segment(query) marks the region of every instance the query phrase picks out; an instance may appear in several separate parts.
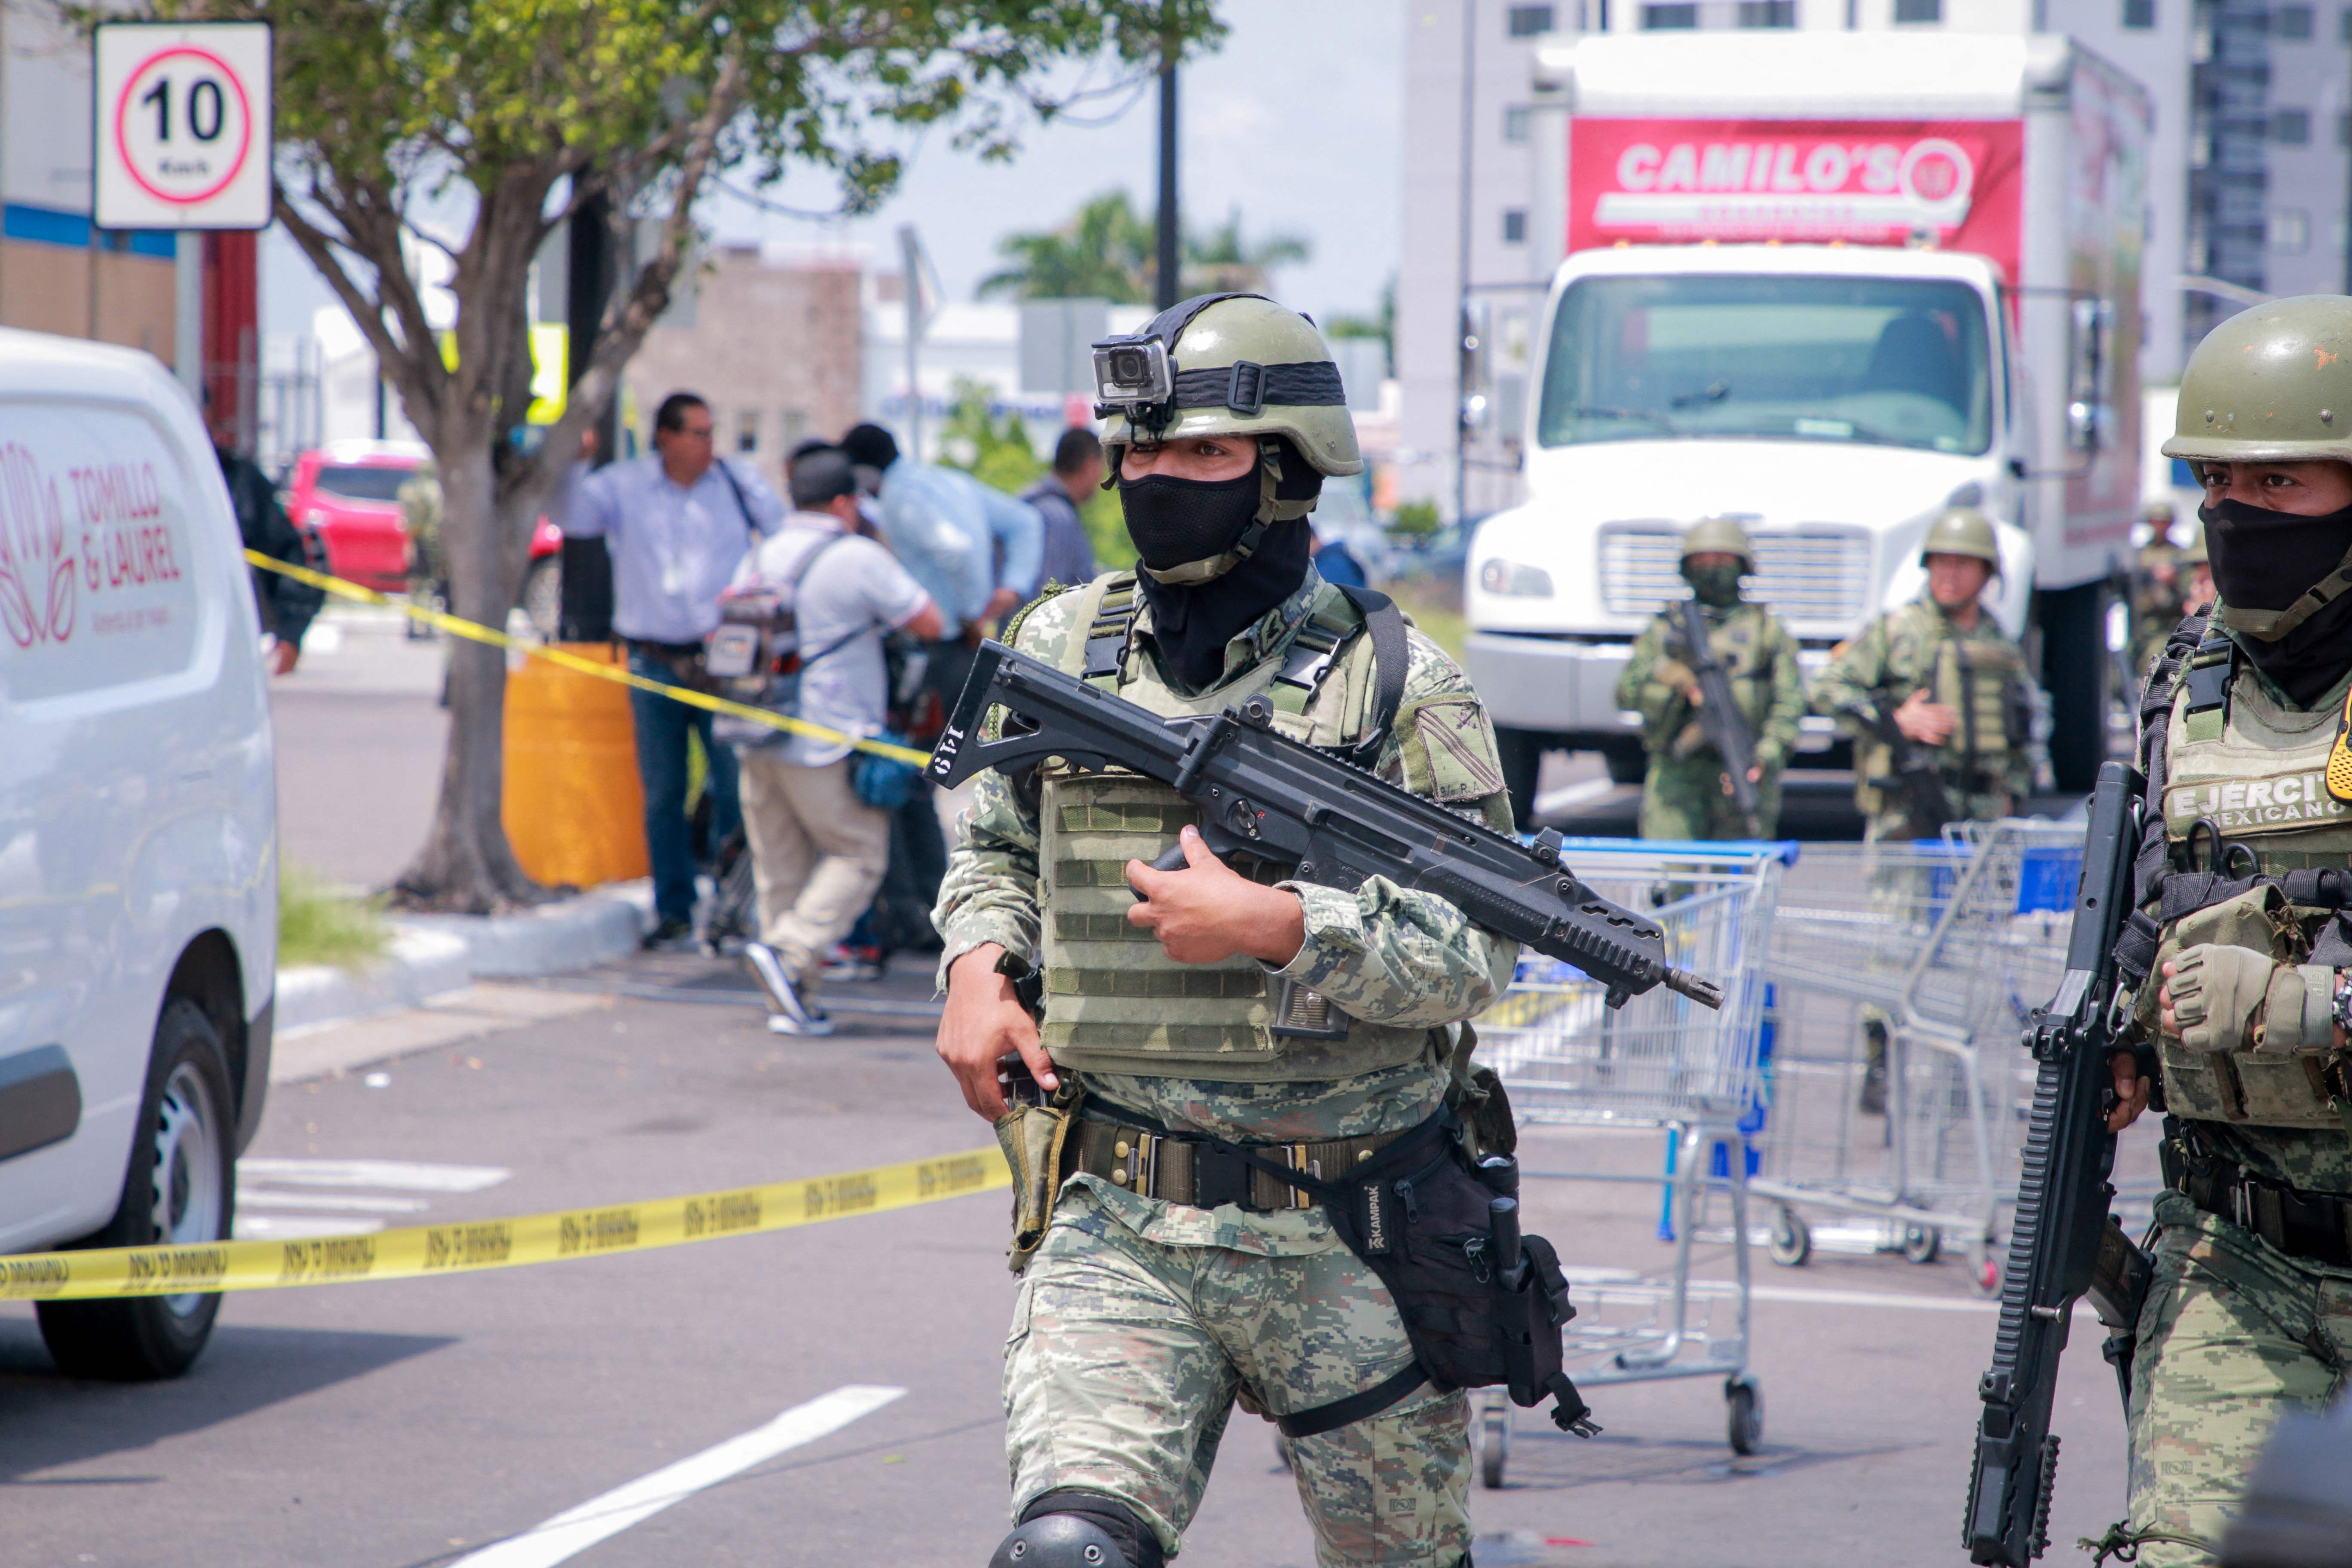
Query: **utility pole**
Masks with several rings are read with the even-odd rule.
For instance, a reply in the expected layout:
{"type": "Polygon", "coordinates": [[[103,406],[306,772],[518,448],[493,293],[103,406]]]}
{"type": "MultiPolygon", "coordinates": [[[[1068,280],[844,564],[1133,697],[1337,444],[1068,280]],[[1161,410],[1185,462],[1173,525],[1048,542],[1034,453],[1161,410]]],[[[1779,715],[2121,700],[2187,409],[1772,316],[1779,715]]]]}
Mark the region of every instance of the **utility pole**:
{"type": "Polygon", "coordinates": [[[1457,301],[1455,319],[1457,380],[1454,521],[1460,523],[1466,514],[1466,464],[1468,457],[1470,376],[1475,346],[1470,340],[1470,321],[1475,111],[1475,47],[1477,10],[1476,0],[1463,0],[1460,190],[1457,242],[1457,301]]]}
{"type": "Polygon", "coordinates": [[[1181,278],[1181,237],[1178,176],[1178,42],[1173,31],[1163,33],[1160,68],[1159,182],[1156,245],[1156,310],[1164,310],[1179,302],[1181,278]]]}

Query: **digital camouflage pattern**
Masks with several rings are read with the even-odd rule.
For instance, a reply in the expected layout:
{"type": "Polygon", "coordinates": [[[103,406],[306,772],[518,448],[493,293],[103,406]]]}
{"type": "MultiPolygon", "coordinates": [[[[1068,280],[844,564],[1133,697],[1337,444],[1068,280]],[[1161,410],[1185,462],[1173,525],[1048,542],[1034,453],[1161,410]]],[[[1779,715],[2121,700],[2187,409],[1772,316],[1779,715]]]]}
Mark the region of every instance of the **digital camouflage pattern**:
{"type": "Polygon", "coordinates": [[[2128,1408],[2130,1512],[2123,1536],[2138,1540],[2139,1568],[2211,1568],[2214,1552],[2171,1537],[2218,1544],[2245,1489],[2253,1462],[2284,1410],[2321,1407],[2344,1390],[2352,1363],[2352,1272],[2290,1259],[2241,1228],[2201,1211],[2180,1194],[2158,1194],[2154,1277],[2137,1324],[2138,1344],[2128,1408]]]}
{"type": "MultiPolygon", "coordinates": [[[[1961,709],[1958,660],[1963,656],[1975,672],[1975,788],[1968,777],[1969,725],[1964,721],[1938,752],[1945,785],[1954,809],[1966,820],[1994,821],[2020,805],[2032,787],[2033,771],[2021,720],[2028,690],[2022,653],[1984,609],[1972,628],[1962,629],[1923,592],[1918,600],[1881,616],[1841,650],[1813,684],[1813,710],[1853,725],[1849,714],[1867,700],[1898,705],[1915,691],[1928,687],[1932,700],[1961,709]]],[[[1868,839],[1905,837],[1906,816],[1899,802],[1866,783],[1892,771],[1888,749],[1855,730],[1856,804],[1865,817],[1868,839]]]]}
{"type": "MultiPolygon", "coordinates": [[[[1234,1401],[1285,1414],[1363,1391],[1402,1367],[1412,1353],[1392,1299],[1313,1210],[1255,1214],[1162,1202],[1081,1173],[1052,1198],[1052,1220],[1025,1268],[1006,1355],[1004,1387],[1014,1512],[1048,1489],[1076,1486],[1120,1499],[1150,1521],[1170,1554],[1195,1512],[1234,1401]]],[[[1282,1039],[1286,1079],[1082,1070],[1066,1076],[1088,1093],[1178,1129],[1254,1142],[1349,1137],[1408,1129],[1437,1110],[1447,1089],[1448,1026],[1481,1012],[1510,982],[1517,947],[1475,928],[1447,901],[1374,878],[1352,893],[1284,881],[1302,900],[1307,942],[1285,971],[1358,1018],[1423,1032],[1426,1043],[1411,1060],[1356,1071],[1342,1042],[1282,1039]]],[[[1294,1468],[1324,1564],[1452,1566],[1468,1552],[1466,1401],[1422,1391],[1371,1418],[1294,1444],[1294,1468]]],[[[1071,907],[1060,886],[1041,909],[1041,809],[1058,799],[1096,811],[1096,798],[1047,783],[1041,800],[991,771],[976,780],[934,916],[946,943],[940,972],[984,942],[1036,958],[1049,918],[1071,907]]],[[[1502,831],[1512,826],[1490,728],[1465,678],[1416,630],[1398,721],[1373,771],[1502,831]]],[[[1280,659],[1337,595],[1310,569],[1301,589],[1228,645],[1223,692],[1280,659]]],[[[1087,631],[1097,594],[1077,590],[1042,600],[1007,636],[1021,651],[1062,665],[1087,631]]],[[[1327,683],[1302,721],[1322,744],[1359,733],[1370,680],[1327,683]]],[[[1160,682],[1146,607],[1136,621],[1137,660],[1160,682]]],[[[1340,658],[1369,657],[1368,637],[1356,637],[1340,658]]]]}
{"type": "MultiPolygon", "coordinates": [[[[1643,742],[1649,757],[1638,830],[1644,838],[1706,840],[1748,837],[1748,827],[1723,787],[1724,762],[1709,742],[1686,691],[1696,683],[1677,610],[1655,615],[1639,636],[1615,689],[1616,704],[1643,714],[1643,742]]],[[[1759,785],[1761,834],[1769,838],[1777,828],[1782,771],[1793,753],[1807,700],[1796,640],[1779,617],[1763,605],[1745,602],[1727,608],[1702,605],[1713,653],[1724,665],[1755,741],[1755,760],[1764,767],[1759,785]]]]}
{"type": "MultiPolygon", "coordinates": [[[[1245,1409],[1286,1415],[1360,1392],[1403,1368],[1413,1353],[1388,1289],[1333,1234],[1318,1210],[1259,1217],[1242,1226],[1197,1210],[1117,1194],[1167,1216],[1142,1224],[1108,1210],[1107,1186],[1067,1192],[1020,1289],[1006,1351],[1004,1387],[1014,1512],[1053,1488],[1080,1488],[1118,1499],[1149,1521],[1171,1557],[1198,1507],[1237,1398],[1245,1409]],[[1263,1245],[1267,1228],[1286,1233],[1279,1250],[1263,1245]]],[[[1451,1568],[1469,1551],[1467,1397],[1423,1388],[1374,1416],[1291,1444],[1293,1469],[1323,1568],[1451,1568]]],[[[1267,1441],[1253,1421],[1237,1436],[1248,1446],[1267,1441]]]]}

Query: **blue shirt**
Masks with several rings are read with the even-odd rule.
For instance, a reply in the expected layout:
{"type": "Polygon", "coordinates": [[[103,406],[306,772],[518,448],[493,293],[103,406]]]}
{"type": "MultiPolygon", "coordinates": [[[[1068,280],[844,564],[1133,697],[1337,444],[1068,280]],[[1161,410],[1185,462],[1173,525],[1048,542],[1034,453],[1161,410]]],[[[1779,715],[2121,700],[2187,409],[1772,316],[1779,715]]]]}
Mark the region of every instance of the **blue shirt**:
{"type": "Polygon", "coordinates": [[[1044,547],[1038,581],[1031,584],[1013,584],[1032,595],[1048,581],[1074,586],[1090,582],[1097,574],[1096,559],[1079,511],[1059,479],[1050,474],[1025,491],[1019,498],[1035,507],[1044,523],[1044,547]]]}
{"type": "Polygon", "coordinates": [[[1035,508],[996,490],[958,469],[920,465],[902,456],[886,470],[879,498],[882,531],[898,559],[940,609],[945,623],[941,637],[957,637],[963,623],[980,618],[997,586],[1010,586],[1025,598],[1036,585],[1041,564],[1043,527],[1035,508]],[[1004,548],[1002,577],[995,569],[994,546],[1000,541],[1004,548]]]}
{"type": "Polygon", "coordinates": [[[610,464],[583,479],[561,525],[569,537],[604,537],[612,562],[614,595],[614,630],[622,637],[674,644],[698,642],[719,624],[719,600],[749,550],[754,531],[763,536],[780,527],[788,509],[754,471],[730,466],[737,485],[730,485],[719,458],[688,488],[671,481],[657,455],[610,464]]]}

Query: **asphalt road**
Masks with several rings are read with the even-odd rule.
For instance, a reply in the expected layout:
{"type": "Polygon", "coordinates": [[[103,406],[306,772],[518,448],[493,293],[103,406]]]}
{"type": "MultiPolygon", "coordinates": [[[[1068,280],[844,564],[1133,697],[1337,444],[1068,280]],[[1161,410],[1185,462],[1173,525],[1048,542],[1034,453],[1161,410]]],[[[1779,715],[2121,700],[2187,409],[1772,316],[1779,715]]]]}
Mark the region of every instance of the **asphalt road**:
{"type": "MultiPolygon", "coordinates": [[[[0,1308],[0,1484],[7,1488],[9,1560],[31,1563],[353,1564],[402,1568],[452,1563],[847,1385],[907,1391],[845,1426],[690,1495],[582,1552],[583,1563],[983,1563],[1006,1526],[997,1369],[1013,1281],[1003,1268],[1004,1200],[991,1195],[658,1253],[426,1280],[247,1294],[231,1298],[208,1355],[180,1382],[129,1388],[70,1383],[51,1371],[26,1308],[0,1308]]],[[[987,1143],[930,1055],[924,1019],[864,1013],[825,1043],[769,1037],[727,967],[668,957],[598,976],[612,1000],[573,1017],[445,1047],[364,1073],[278,1087],[246,1170],[241,1216],[270,1207],[307,1167],[251,1161],[386,1160],[511,1173],[470,1192],[433,1191],[394,1224],[536,1211],[831,1172],[987,1143]]],[[[1907,1564],[1954,1561],[1973,1408],[1993,1322],[1957,1259],[1920,1268],[1891,1256],[1820,1255],[1801,1271],[1775,1268],[1758,1253],[1752,1364],[1768,1406],[1763,1452],[1734,1458],[1717,1379],[1591,1390],[1606,1434],[1588,1444],[1521,1417],[1504,1489],[1474,1494],[1481,1564],[1907,1564]]],[[[1308,1564],[1312,1547],[1265,1426],[1237,1418],[1185,1554],[1200,1563],[1308,1564]]],[[[2095,1533],[2121,1509],[2123,1445],[2113,1383],[2085,1324],[2059,1399],[2066,1453],[2053,1540],[2095,1533]]],[[[1662,1270],[1655,1186],[1531,1181],[1528,1216],[1579,1269],[1662,1270]]],[[[1657,1134],[1534,1132],[1523,1154],[1530,1169],[1656,1170],[1657,1134]]],[[[926,984],[904,975],[844,997],[918,1006],[926,984]]],[[[382,1196],[329,1185],[299,1189],[327,1205],[382,1196]]],[[[341,1224],[330,1205],[297,1216],[341,1224]]]]}

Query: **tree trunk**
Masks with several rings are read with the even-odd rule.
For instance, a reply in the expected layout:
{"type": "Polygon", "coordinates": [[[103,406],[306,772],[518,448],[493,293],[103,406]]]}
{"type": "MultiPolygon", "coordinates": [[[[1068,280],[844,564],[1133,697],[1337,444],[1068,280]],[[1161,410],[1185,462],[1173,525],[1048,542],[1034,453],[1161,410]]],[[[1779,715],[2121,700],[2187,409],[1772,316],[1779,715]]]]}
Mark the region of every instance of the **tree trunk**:
{"type": "MultiPolygon", "coordinates": [[[[393,886],[396,900],[404,909],[489,915],[544,901],[551,896],[524,872],[512,852],[501,822],[505,651],[469,639],[451,638],[448,668],[449,737],[435,820],[421,852],[393,886]]],[[[519,585],[525,549],[509,549],[497,497],[488,421],[451,417],[433,446],[444,494],[442,541],[448,565],[454,615],[502,630],[519,585]]]]}

